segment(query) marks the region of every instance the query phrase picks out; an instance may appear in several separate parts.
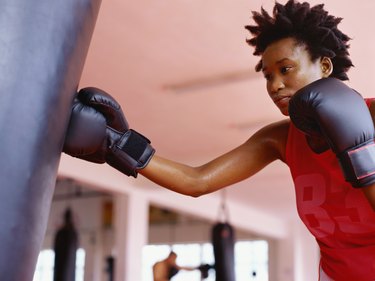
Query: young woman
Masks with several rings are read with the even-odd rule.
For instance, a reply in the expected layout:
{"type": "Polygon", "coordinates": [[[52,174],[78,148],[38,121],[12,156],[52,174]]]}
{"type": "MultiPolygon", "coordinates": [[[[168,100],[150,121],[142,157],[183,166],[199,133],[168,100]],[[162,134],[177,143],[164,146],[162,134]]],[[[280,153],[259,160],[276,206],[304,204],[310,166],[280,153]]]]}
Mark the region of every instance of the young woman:
{"type": "Polygon", "coordinates": [[[275,160],[280,160],[289,166],[295,185],[298,212],[305,225],[316,238],[321,251],[321,280],[375,280],[375,214],[371,206],[375,206],[374,183],[375,175],[374,125],[375,107],[371,100],[365,100],[341,81],[348,79],[347,72],[352,66],[348,51],[349,37],[337,29],[341,19],[328,14],[323,5],[310,6],[307,2],[300,3],[290,0],[284,5],[277,2],[271,15],[264,10],[253,12],[254,25],[245,26],[253,36],[247,43],[256,48],[254,54],[261,57],[255,70],[263,72],[267,85],[268,94],[283,115],[292,117],[268,125],[258,131],[243,144],[207,163],[197,167],[191,167],[157,155],[147,139],[135,131],[128,129],[128,125],[119,105],[105,92],[92,88],[82,90],[73,109],[71,122],[64,150],[71,155],[94,162],[107,163],[126,174],[135,176],[139,173],[156,183],[175,192],[195,197],[216,191],[250,177],[275,160]],[[93,135],[88,133],[78,141],[74,138],[88,127],[79,125],[84,112],[91,117],[90,125],[105,124],[104,129],[99,125],[93,135]]]}

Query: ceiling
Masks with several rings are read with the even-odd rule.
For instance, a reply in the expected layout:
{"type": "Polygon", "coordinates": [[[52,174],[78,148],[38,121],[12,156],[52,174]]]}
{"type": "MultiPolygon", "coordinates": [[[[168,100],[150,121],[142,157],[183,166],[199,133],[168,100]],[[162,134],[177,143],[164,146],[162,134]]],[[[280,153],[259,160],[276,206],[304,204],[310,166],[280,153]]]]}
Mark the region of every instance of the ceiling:
{"type": "MultiPolygon", "coordinates": [[[[253,70],[259,58],[252,55],[253,49],[244,42],[250,36],[243,27],[251,22],[251,11],[263,7],[270,11],[274,4],[274,0],[204,0],[171,0],[145,1],[103,0],[81,81],[81,87],[94,86],[104,89],[116,98],[121,105],[131,126],[148,137],[159,155],[191,165],[199,165],[241,144],[258,129],[271,122],[284,118],[267,96],[263,76],[253,70]]],[[[375,0],[352,1],[346,0],[325,0],[325,7],[333,14],[344,18],[340,28],[353,38],[350,49],[355,68],[350,73],[350,85],[366,96],[371,96],[375,89],[372,80],[374,76],[374,37],[366,33],[374,25],[373,12],[375,8],[375,0]]],[[[295,213],[293,189],[287,166],[278,162],[271,165],[252,178],[229,188],[227,195],[229,199],[277,216],[288,218],[295,213]]],[[[74,174],[75,165],[64,169],[65,174],[74,174]]],[[[315,4],[323,2],[313,0],[315,4]]]]}

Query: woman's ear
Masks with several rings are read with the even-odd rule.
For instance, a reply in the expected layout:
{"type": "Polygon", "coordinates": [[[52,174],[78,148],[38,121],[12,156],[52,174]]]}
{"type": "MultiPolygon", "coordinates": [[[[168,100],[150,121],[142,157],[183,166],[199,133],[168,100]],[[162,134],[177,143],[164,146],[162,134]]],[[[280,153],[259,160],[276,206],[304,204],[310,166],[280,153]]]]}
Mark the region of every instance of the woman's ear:
{"type": "Polygon", "coordinates": [[[333,70],[333,65],[331,59],[327,57],[322,57],[320,62],[321,66],[322,73],[324,78],[326,78],[330,76],[332,74],[333,70]]]}

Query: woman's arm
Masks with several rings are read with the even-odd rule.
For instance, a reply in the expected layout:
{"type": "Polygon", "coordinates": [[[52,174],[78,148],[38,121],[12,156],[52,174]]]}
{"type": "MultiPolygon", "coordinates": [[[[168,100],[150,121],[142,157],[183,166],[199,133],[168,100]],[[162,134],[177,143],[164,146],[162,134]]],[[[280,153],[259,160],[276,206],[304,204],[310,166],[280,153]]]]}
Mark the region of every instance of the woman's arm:
{"type": "Polygon", "coordinates": [[[217,190],[245,179],[253,175],[273,161],[279,159],[284,161],[285,147],[289,124],[289,120],[284,120],[279,122],[273,123],[259,130],[243,144],[229,152],[203,165],[196,167],[186,165],[155,155],[151,160],[147,167],[138,172],[144,176],[159,185],[176,192],[195,197],[216,191],[217,190]]]}
{"type": "Polygon", "coordinates": [[[196,266],[194,267],[188,266],[180,266],[176,265],[176,267],[180,270],[191,271],[200,269],[196,266]]]}

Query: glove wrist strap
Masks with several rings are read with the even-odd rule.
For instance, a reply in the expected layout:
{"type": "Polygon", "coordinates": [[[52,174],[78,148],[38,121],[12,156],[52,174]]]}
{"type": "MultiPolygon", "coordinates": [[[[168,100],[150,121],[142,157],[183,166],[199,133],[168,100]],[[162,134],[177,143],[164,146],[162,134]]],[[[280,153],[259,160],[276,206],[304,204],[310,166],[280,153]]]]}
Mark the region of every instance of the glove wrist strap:
{"type": "Polygon", "coordinates": [[[155,150],[150,144],[150,140],[141,134],[131,129],[130,129],[121,136],[121,137],[114,145],[110,146],[111,153],[109,154],[107,159],[107,163],[112,166],[129,176],[137,177],[138,170],[145,168],[151,159],[155,152],[155,150]]]}
{"type": "Polygon", "coordinates": [[[371,184],[375,182],[375,143],[371,140],[364,144],[361,144],[361,146],[353,148],[344,152],[338,156],[340,164],[344,174],[346,181],[350,182],[353,187],[362,187],[371,184]]]}

